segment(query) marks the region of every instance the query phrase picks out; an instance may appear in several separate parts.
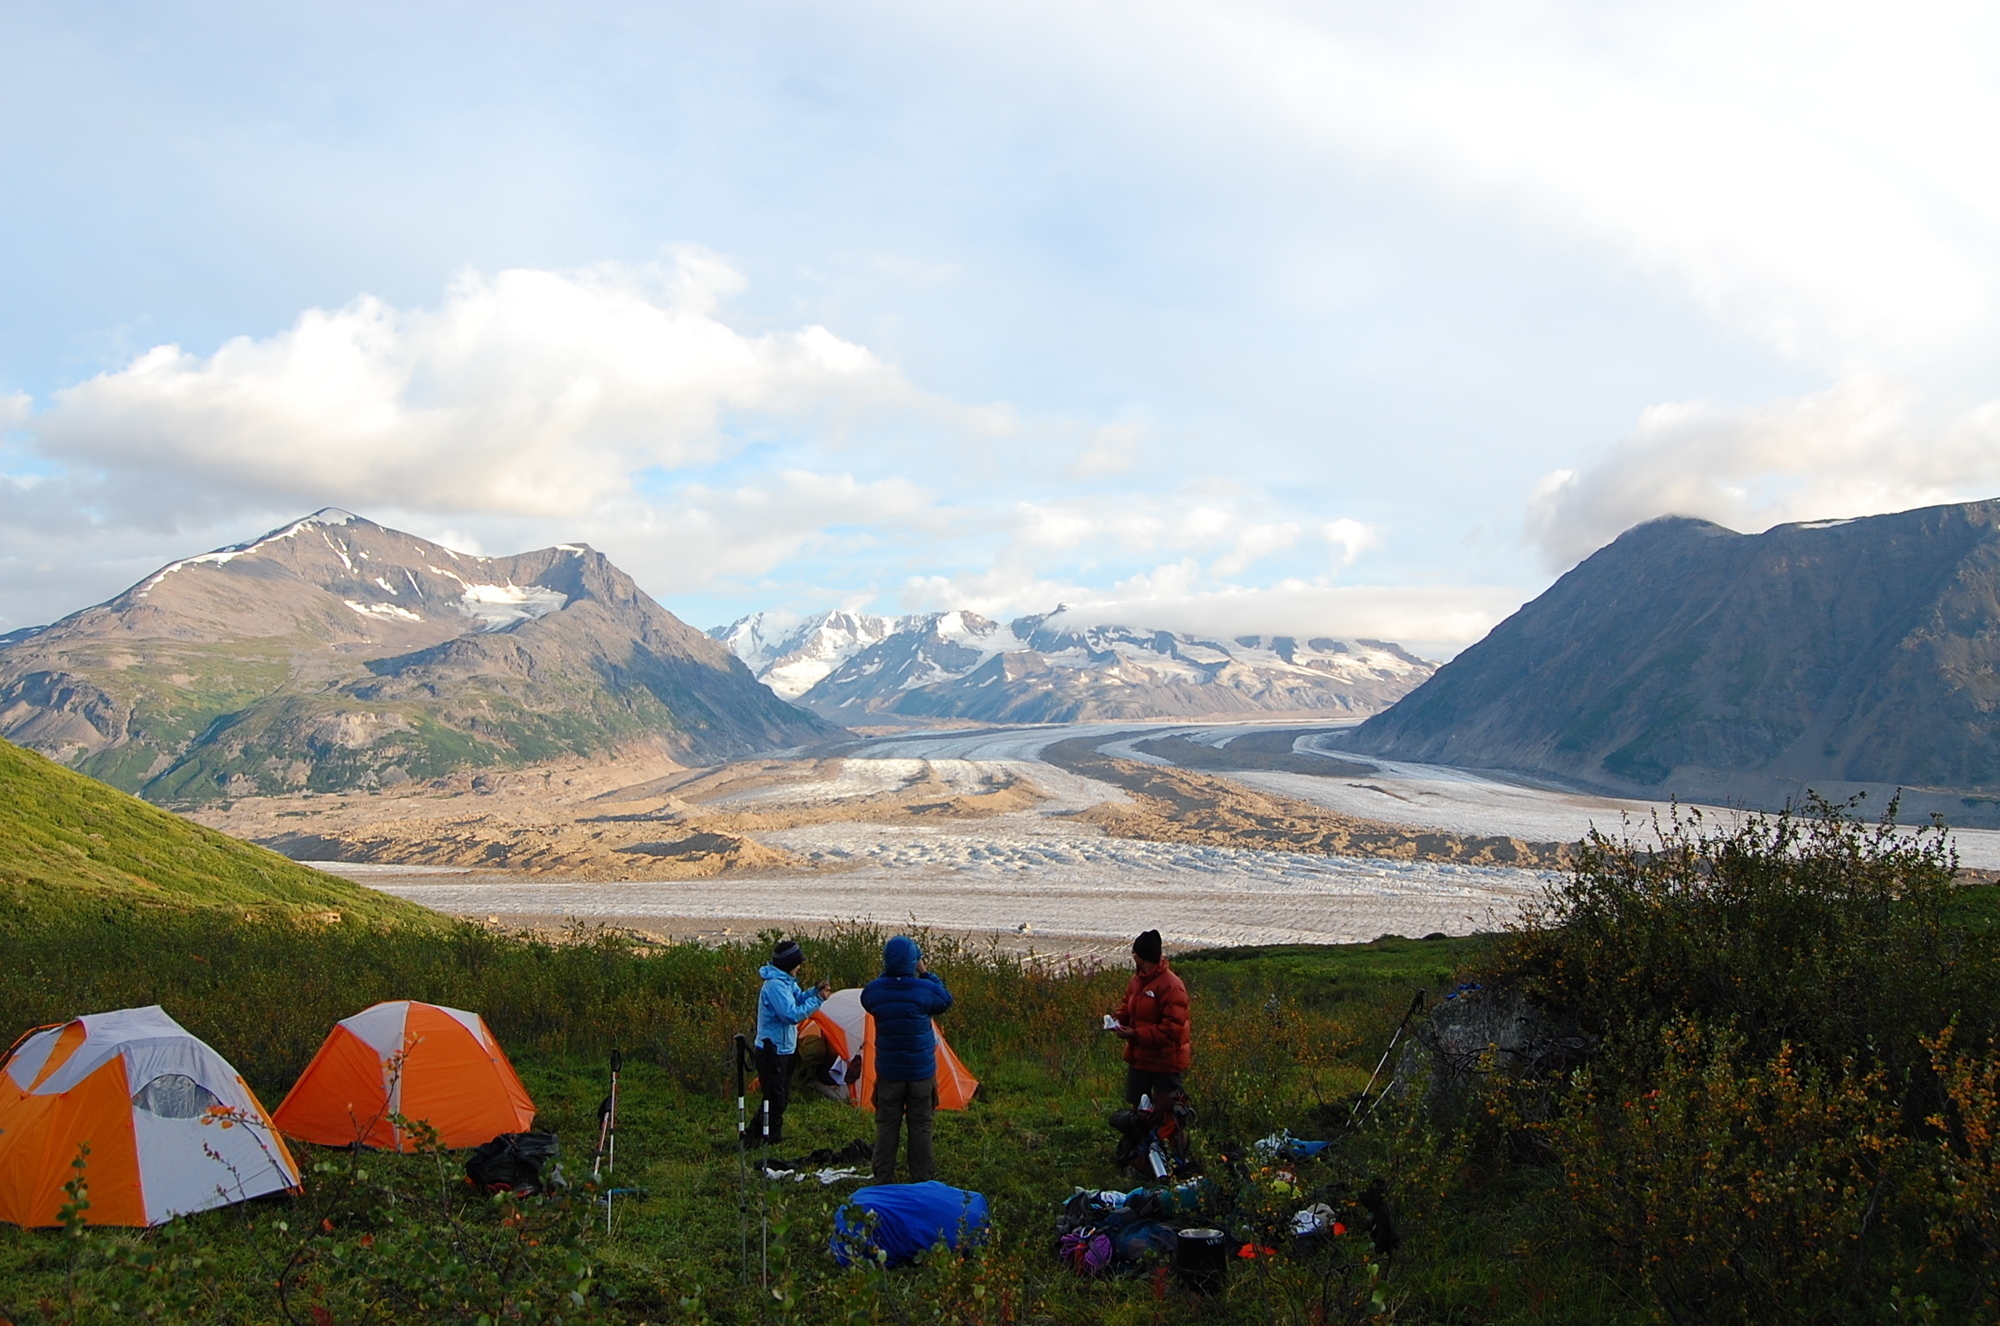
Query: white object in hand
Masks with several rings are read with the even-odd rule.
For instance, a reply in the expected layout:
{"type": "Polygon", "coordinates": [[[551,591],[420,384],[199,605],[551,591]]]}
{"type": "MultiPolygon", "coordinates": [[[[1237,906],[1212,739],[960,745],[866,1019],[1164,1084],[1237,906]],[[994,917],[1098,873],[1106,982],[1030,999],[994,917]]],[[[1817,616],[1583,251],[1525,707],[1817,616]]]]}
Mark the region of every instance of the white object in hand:
{"type": "Polygon", "coordinates": [[[1114,1030],[1119,1029],[1119,1024],[1115,1015],[1111,1014],[1105,1014],[1103,1021],[1103,1029],[1108,1030],[1114,1030]]]}

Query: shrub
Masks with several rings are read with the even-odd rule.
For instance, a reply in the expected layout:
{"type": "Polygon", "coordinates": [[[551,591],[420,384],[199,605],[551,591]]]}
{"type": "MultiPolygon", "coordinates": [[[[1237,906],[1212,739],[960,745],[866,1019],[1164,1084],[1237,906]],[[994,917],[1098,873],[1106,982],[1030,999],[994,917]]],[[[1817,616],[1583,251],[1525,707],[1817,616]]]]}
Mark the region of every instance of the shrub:
{"type": "Polygon", "coordinates": [[[1893,805],[1878,825],[1866,824],[1815,796],[1803,814],[1746,815],[1732,828],[1713,827],[1699,810],[1676,810],[1657,830],[1652,847],[1594,832],[1581,846],[1569,874],[1517,927],[1495,958],[1492,979],[1516,982],[1633,1052],[1666,1049],[1660,1030],[1681,1018],[1735,1028],[1752,1057],[1768,1060],[1784,1045],[1827,1066],[1857,1056],[1882,1065],[1898,1083],[1929,1065],[1920,1040],[1960,1017],[1982,1032],[1992,1031],[1994,962],[1987,949],[1947,922],[1956,863],[1941,823],[1914,832],[1895,825],[1893,805]]]}
{"type": "Polygon", "coordinates": [[[1663,1030],[1659,1072],[1648,1089],[1600,1088],[1588,1072],[1579,1075],[1573,1107],[1553,1125],[1565,1189],[1582,1231],[1600,1242],[1615,1267],[1645,1289],[1674,1321],[1835,1321],[1842,1305],[1860,1317],[1893,1281],[1881,1277],[1909,1267],[1898,1261],[1890,1218],[1909,1194],[1908,1140],[1898,1134],[1900,1110],[1881,1068],[1820,1068],[1783,1046],[1766,1061],[1748,1056],[1743,1036],[1681,1020],[1663,1030]]]}

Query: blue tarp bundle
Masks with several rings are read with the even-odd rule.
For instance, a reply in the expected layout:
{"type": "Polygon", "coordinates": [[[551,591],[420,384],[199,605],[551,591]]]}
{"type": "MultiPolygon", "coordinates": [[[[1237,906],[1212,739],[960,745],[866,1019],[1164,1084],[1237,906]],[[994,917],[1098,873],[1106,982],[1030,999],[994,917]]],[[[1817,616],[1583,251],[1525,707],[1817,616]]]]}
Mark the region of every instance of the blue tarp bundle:
{"type": "Polygon", "coordinates": [[[837,1262],[844,1267],[857,1259],[870,1260],[879,1250],[887,1266],[901,1265],[940,1242],[957,1250],[983,1241],[989,1229],[988,1203],[983,1194],[957,1189],[935,1181],[916,1184],[871,1186],[859,1189],[834,1215],[834,1233],[829,1246],[837,1262]],[[874,1216],[872,1232],[868,1217],[874,1216]]]}

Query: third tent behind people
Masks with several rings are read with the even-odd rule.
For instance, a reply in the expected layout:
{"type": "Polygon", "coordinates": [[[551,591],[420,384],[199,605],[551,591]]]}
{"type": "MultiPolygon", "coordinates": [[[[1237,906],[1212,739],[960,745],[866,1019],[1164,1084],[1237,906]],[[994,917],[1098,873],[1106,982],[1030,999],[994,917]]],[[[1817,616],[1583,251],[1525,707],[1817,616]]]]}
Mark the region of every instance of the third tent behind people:
{"type": "Polygon", "coordinates": [[[1123,1056],[1128,1066],[1125,1096],[1128,1104],[1136,1107],[1143,1096],[1150,1096],[1155,1103],[1182,1087],[1182,1079],[1191,1062],[1191,1034],[1187,990],[1164,956],[1162,938],[1157,930],[1149,930],[1136,937],[1132,947],[1135,968],[1112,1028],[1126,1043],[1123,1056]]]}
{"type": "Polygon", "coordinates": [[[878,1119],[872,1178],[879,1184],[894,1183],[899,1139],[905,1120],[908,1126],[907,1164],[911,1182],[927,1182],[934,1178],[933,1128],[936,1105],[936,1037],[931,1018],[949,1008],[953,1001],[941,978],[929,970],[915,941],[898,935],[884,945],[883,974],[864,987],[860,1003],[875,1020],[871,1043],[875,1072],[872,1102],[878,1119]]]}

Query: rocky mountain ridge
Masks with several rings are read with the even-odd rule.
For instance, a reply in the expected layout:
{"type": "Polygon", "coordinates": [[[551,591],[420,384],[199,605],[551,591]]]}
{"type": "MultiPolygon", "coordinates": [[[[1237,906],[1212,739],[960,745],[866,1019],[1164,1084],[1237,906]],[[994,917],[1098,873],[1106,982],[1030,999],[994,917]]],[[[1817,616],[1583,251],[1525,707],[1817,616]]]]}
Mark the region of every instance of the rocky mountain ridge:
{"type": "Polygon", "coordinates": [[[714,630],[778,693],[832,722],[855,725],[966,721],[1003,723],[1146,719],[1268,713],[1339,717],[1368,715],[1392,703],[1431,675],[1434,666],[1387,642],[1247,636],[1226,639],[1084,622],[1062,608],[1001,623],[970,612],[942,612],[890,618],[847,613],[821,613],[785,630],[771,630],[759,614],[714,630]]]}
{"type": "Polygon", "coordinates": [[[52,624],[0,637],[0,735],[149,799],[177,802],[299,790],[338,790],[433,778],[460,768],[513,765],[650,741],[689,764],[822,739],[829,725],[778,700],[728,651],[659,606],[599,552],[567,544],[507,557],[471,556],[330,508],[248,542],[174,562],[113,599],[52,624]]]}
{"type": "Polygon", "coordinates": [[[2000,799],[2000,504],[1988,500],[1857,519],[1788,524],[1748,536],[1702,520],[1669,517],[1639,525],[1579,565],[1399,703],[1344,737],[1340,748],[1394,759],[1520,771],[1618,792],[1771,805],[1811,788],[1836,797],[1871,790],[1874,810],[1896,788],[1912,789],[1904,811],[1942,810],[1955,823],[1991,822],[2000,799]]]}

